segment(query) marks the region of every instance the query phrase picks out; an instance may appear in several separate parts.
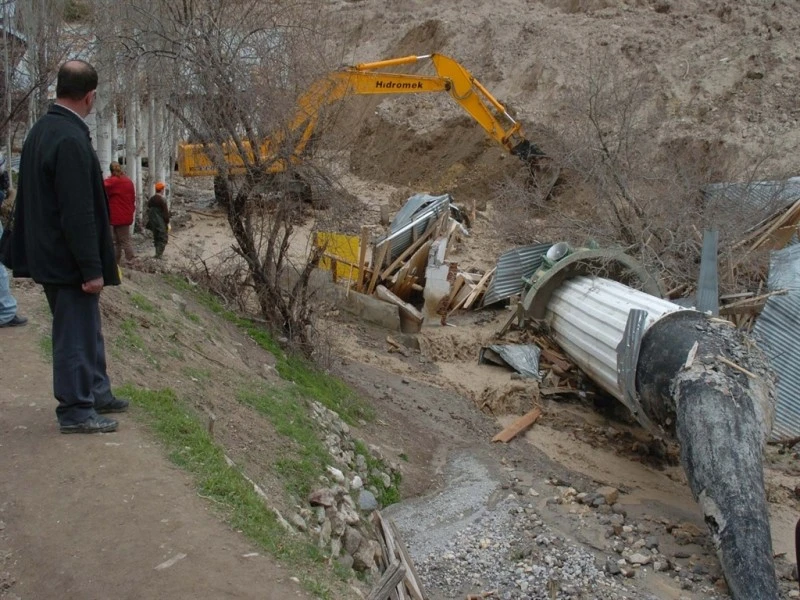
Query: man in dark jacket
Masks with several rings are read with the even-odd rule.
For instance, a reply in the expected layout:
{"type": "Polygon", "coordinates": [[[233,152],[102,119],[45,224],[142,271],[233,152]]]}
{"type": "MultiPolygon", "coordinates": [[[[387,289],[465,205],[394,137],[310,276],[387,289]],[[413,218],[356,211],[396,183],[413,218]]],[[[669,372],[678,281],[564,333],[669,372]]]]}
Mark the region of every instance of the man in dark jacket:
{"type": "Polygon", "coordinates": [[[165,189],[165,184],[162,182],[157,182],[154,187],[156,192],[149,200],[147,206],[148,210],[147,215],[146,228],[152,231],[153,235],[155,250],[155,258],[162,258],[163,253],[168,241],[169,226],[170,214],[167,202],[162,193],[165,189]]]}
{"type": "Polygon", "coordinates": [[[101,168],[91,144],[89,130],[83,119],[93,110],[98,78],[96,70],[85,61],[71,60],[62,65],[57,76],[56,102],[29,132],[22,150],[15,212],[13,246],[13,269],[15,277],[30,277],[43,286],[53,318],[53,380],[54,394],[59,403],[56,412],[62,433],[90,433],[114,431],[119,423],[98,413],[121,412],[127,409],[128,401],[113,397],[107,373],[98,297],[105,285],[118,285],[120,281],[115,258],[101,168]]]}

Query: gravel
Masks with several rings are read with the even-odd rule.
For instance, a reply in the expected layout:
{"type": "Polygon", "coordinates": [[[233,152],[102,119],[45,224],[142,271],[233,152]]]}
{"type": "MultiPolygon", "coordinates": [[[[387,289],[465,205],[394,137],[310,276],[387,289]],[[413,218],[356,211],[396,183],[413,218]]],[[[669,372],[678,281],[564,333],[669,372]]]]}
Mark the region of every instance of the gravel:
{"type": "Polygon", "coordinates": [[[492,473],[473,457],[459,456],[449,465],[445,474],[449,485],[434,497],[420,499],[391,508],[389,515],[398,525],[426,590],[436,592],[432,597],[463,599],[469,593],[495,592],[491,597],[505,600],[520,599],[564,599],[592,597],[601,600],[631,599],[649,600],[657,598],[627,589],[620,579],[604,572],[605,558],[601,559],[552,529],[541,519],[530,496],[525,497],[503,489],[497,473],[492,473]]]}

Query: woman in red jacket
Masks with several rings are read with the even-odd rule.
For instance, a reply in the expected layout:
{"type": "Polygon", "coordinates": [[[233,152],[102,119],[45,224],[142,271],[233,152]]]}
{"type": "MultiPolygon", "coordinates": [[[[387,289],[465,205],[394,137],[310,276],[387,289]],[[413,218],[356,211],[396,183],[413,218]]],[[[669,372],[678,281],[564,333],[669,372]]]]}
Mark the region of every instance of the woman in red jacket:
{"type": "Polygon", "coordinates": [[[135,207],[135,191],[133,182],[125,175],[119,163],[111,161],[110,166],[111,176],[103,180],[108,200],[110,220],[114,235],[114,244],[117,264],[120,264],[123,251],[128,262],[135,258],[130,232],[130,226],[134,223],[135,207]]]}

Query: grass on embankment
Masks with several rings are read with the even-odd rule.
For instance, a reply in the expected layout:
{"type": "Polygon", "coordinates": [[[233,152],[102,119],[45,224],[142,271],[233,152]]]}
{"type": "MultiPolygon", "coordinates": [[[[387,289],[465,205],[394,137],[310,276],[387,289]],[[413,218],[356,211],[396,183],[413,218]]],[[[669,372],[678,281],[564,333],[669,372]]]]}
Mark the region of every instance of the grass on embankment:
{"type": "Polygon", "coordinates": [[[239,327],[262,348],[276,357],[276,369],[282,378],[295,384],[302,395],[315,400],[337,413],[348,424],[353,425],[362,419],[370,422],[374,417],[374,409],[362,400],[342,381],[321,371],[318,367],[303,357],[285,352],[264,327],[225,308],[216,297],[201,289],[192,286],[183,279],[173,276],[166,276],[167,281],[176,288],[192,294],[195,299],[211,311],[239,327]]]}
{"type": "Polygon", "coordinates": [[[126,386],[118,390],[119,395],[129,397],[146,423],[165,447],[171,460],[194,476],[200,495],[213,501],[233,528],[241,531],[269,553],[298,567],[305,573],[301,578],[305,587],[322,598],[332,598],[331,591],[308,571],[320,568],[324,558],[318,548],[303,538],[291,536],[282,528],[274,514],[237,469],[228,465],[223,451],[212,439],[200,420],[183,407],[171,389],[155,391],[126,386]]]}

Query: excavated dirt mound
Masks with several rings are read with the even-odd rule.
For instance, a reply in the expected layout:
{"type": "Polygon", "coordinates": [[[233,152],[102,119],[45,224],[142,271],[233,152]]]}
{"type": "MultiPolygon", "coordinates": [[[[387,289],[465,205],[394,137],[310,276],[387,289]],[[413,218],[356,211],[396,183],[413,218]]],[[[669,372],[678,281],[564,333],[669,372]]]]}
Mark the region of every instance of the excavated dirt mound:
{"type": "Polygon", "coordinates": [[[360,131],[361,143],[350,153],[351,169],[356,175],[432,193],[450,193],[459,201],[484,199],[492,194],[493,188],[513,171],[523,169],[524,165],[487,137],[483,129],[470,118],[465,116],[446,120],[443,125],[433,131],[420,133],[406,125],[393,123],[379,117],[369,118],[360,131]]]}

